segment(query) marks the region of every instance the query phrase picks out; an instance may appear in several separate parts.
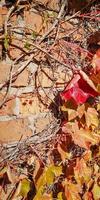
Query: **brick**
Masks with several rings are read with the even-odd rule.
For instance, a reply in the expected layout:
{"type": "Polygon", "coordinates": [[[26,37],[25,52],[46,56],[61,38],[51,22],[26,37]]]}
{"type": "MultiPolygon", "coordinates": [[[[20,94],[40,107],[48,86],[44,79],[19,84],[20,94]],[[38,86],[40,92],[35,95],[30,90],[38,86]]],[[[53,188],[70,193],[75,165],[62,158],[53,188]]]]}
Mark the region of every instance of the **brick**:
{"type": "Polygon", "coordinates": [[[3,142],[11,142],[20,140],[20,139],[22,135],[22,139],[24,139],[32,135],[32,132],[28,126],[28,120],[26,119],[15,119],[17,120],[4,121],[0,122],[0,141],[3,142]]]}
{"type": "Polygon", "coordinates": [[[2,44],[0,44],[0,59],[2,59],[2,51],[3,49],[2,44]]]}
{"type": "Polygon", "coordinates": [[[50,9],[59,10],[59,0],[38,0],[35,2],[37,2],[46,6],[50,8],[50,9]]]}
{"type": "Polygon", "coordinates": [[[0,27],[2,27],[5,20],[6,15],[8,11],[6,7],[0,7],[0,27]]]}
{"type": "Polygon", "coordinates": [[[52,81],[49,79],[52,78],[53,79],[53,73],[52,70],[48,68],[44,68],[44,72],[40,71],[39,74],[38,74],[37,83],[38,83],[38,86],[41,86],[41,87],[47,88],[52,86],[52,81]],[[49,77],[51,77],[49,78],[49,77]],[[45,72],[45,73],[44,72],[45,72]]]}
{"type": "Polygon", "coordinates": [[[43,21],[42,22],[42,17],[37,13],[29,11],[24,11],[24,16],[25,24],[28,29],[31,29],[31,32],[33,30],[38,33],[39,33],[42,27],[43,21]]]}
{"type": "Polygon", "coordinates": [[[40,132],[46,129],[47,127],[51,122],[51,117],[47,115],[47,116],[44,117],[46,118],[39,118],[36,120],[35,127],[37,132],[40,132]]]}
{"type": "MultiPolygon", "coordinates": [[[[0,110],[0,115],[4,116],[5,115],[10,115],[8,116],[15,115],[19,115],[20,109],[19,111],[20,107],[20,100],[17,98],[13,98],[15,99],[12,99],[6,102],[0,110]]],[[[0,94],[0,101],[2,101],[2,98],[0,94]]]]}
{"type": "Polygon", "coordinates": [[[8,79],[10,70],[10,65],[5,62],[6,61],[1,61],[0,64],[0,83],[2,83],[8,79]]]}
{"type": "Polygon", "coordinates": [[[36,95],[36,93],[33,97],[33,95],[30,96],[26,95],[25,97],[20,99],[20,114],[23,114],[25,116],[32,114],[32,115],[36,115],[42,112],[46,112],[48,109],[41,103],[36,95]]]}
{"type": "Polygon", "coordinates": [[[11,44],[9,47],[9,54],[12,59],[16,59],[17,58],[21,55],[22,51],[21,49],[25,48],[24,47],[24,45],[22,41],[17,39],[12,39],[12,41],[13,47],[11,44]]]}
{"type": "Polygon", "coordinates": [[[28,84],[28,77],[29,79],[28,75],[29,77],[28,71],[26,68],[24,71],[19,74],[16,80],[12,85],[17,87],[21,86],[19,87],[27,86],[28,84]]]}

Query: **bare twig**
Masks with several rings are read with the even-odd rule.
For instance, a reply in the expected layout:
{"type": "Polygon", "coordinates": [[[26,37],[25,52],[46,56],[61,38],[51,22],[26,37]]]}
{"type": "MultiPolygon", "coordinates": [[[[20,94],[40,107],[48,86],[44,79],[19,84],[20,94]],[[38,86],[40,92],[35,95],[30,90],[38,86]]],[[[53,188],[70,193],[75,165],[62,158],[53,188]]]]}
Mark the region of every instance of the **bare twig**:
{"type": "Polygon", "coordinates": [[[63,0],[62,3],[61,8],[57,17],[52,26],[42,37],[39,42],[39,44],[43,42],[46,37],[52,32],[59,22],[59,21],[61,18],[64,12],[65,7],[67,3],[67,0],[63,0]]]}
{"type": "Polygon", "coordinates": [[[0,108],[3,106],[7,99],[11,88],[12,78],[13,68],[12,64],[11,66],[9,78],[9,84],[4,98],[0,103],[0,108]]]}

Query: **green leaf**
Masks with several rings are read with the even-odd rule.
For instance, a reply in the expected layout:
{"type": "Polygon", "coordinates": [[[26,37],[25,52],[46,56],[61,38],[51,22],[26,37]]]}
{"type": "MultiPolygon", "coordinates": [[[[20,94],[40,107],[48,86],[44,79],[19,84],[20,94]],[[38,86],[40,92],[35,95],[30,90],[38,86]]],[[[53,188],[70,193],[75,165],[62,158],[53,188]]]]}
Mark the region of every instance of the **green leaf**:
{"type": "Polygon", "coordinates": [[[28,50],[30,50],[30,45],[27,41],[24,45],[24,49],[25,48],[28,50]]]}
{"type": "Polygon", "coordinates": [[[8,35],[6,33],[4,40],[4,46],[7,51],[9,47],[9,42],[8,35]]]}
{"type": "Polygon", "coordinates": [[[30,181],[28,179],[24,179],[21,181],[21,185],[20,194],[22,197],[27,197],[27,195],[30,190],[30,181]]]}
{"type": "Polygon", "coordinates": [[[32,33],[32,38],[35,40],[37,36],[37,34],[34,30],[32,33]]]}

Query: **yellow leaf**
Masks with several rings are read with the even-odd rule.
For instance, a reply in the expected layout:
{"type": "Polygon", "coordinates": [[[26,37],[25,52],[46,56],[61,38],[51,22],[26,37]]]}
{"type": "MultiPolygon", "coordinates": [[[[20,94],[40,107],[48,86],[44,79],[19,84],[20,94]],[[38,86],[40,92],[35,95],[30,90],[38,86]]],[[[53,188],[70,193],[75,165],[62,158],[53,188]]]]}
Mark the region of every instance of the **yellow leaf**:
{"type": "Polygon", "coordinates": [[[62,196],[62,192],[59,192],[57,196],[57,200],[63,200],[62,196]]]}
{"type": "Polygon", "coordinates": [[[26,196],[27,198],[27,195],[30,190],[30,181],[27,179],[23,179],[21,182],[20,195],[25,198],[26,196]]]}
{"type": "Polygon", "coordinates": [[[93,196],[95,200],[99,200],[100,198],[100,186],[98,185],[96,184],[98,183],[94,184],[94,186],[92,190],[93,196]]]}
{"type": "Polygon", "coordinates": [[[97,106],[97,111],[100,111],[100,103],[98,103],[97,106]]]}
{"type": "Polygon", "coordinates": [[[40,200],[43,195],[45,192],[45,186],[49,186],[52,185],[55,177],[56,175],[56,177],[61,175],[62,173],[62,167],[60,166],[56,166],[52,165],[47,168],[45,168],[43,173],[38,180],[36,184],[37,193],[34,199],[35,200],[40,200]]]}
{"type": "Polygon", "coordinates": [[[89,149],[89,148],[91,144],[95,144],[98,143],[98,138],[99,138],[98,136],[94,136],[93,132],[88,129],[89,130],[81,128],[79,130],[78,123],[76,122],[74,123],[72,123],[72,127],[70,127],[70,130],[72,130],[72,132],[70,132],[71,135],[75,144],[87,149],[89,149]]]}
{"type": "Polygon", "coordinates": [[[14,199],[19,196],[24,197],[22,198],[26,198],[28,193],[30,190],[30,181],[28,179],[24,178],[25,179],[22,179],[19,183],[15,192],[13,196],[13,200],[14,199]]]}
{"type": "Polygon", "coordinates": [[[79,105],[77,109],[79,119],[80,117],[81,119],[85,111],[85,105],[83,104],[84,105],[79,105]]]}
{"type": "Polygon", "coordinates": [[[67,109],[68,115],[68,121],[72,120],[78,115],[77,111],[76,111],[73,109],[67,109]]]}
{"type": "Polygon", "coordinates": [[[88,108],[86,113],[85,111],[85,113],[86,124],[89,128],[91,125],[95,125],[93,126],[98,127],[99,123],[98,114],[95,108],[88,108]]]}

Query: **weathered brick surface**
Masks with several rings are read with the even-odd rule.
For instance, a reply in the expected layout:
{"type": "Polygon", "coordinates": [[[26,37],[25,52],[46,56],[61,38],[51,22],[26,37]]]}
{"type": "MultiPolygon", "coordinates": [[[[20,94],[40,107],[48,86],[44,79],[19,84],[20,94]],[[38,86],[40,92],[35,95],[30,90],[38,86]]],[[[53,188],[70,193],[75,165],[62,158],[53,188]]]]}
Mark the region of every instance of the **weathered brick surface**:
{"type": "Polygon", "coordinates": [[[0,27],[3,27],[3,23],[4,23],[6,15],[8,11],[6,7],[2,7],[1,5],[0,10],[0,27]]]}
{"type": "Polygon", "coordinates": [[[2,142],[6,142],[20,140],[21,136],[23,139],[32,135],[32,131],[31,130],[28,126],[28,119],[15,119],[17,120],[4,121],[0,122],[0,141],[2,142]]]}
{"type": "Polygon", "coordinates": [[[38,33],[39,33],[42,27],[43,22],[42,18],[43,17],[38,14],[38,13],[30,11],[25,11],[24,13],[24,17],[26,29],[26,32],[31,32],[31,34],[33,30],[34,31],[38,33]]]}
{"type": "Polygon", "coordinates": [[[8,62],[2,61],[0,63],[0,84],[4,82],[9,78],[10,66],[9,64],[6,63],[8,62]]]}
{"type": "Polygon", "coordinates": [[[9,54],[13,60],[14,59],[15,59],[19,57],[23,51],[24,44],[23,44],[21,40],[15,39],[12,40],[12,45],[9,46],[9,54]]]}
{"type": "MultiPolygon", "coordinates": [[[[10,142],[20,140],[22,135],[22,139],[26,138],[34,133],[34,131],[39,132],[43,130],[51,123],[52,119],[52,114],[50,114],[49,105],[54,101],[55,93],[54,89],[58,87],[64,88],[63,82],[68,81],[68,77],[65,72],[61,66],[57,68],[55,65],[53,69],[45,65],[43,66],[44,72],[40,70],[39,66],[33,62],[31,62],[18,76],[15,81],[11,82],[11,87],[6,101],[0,110],[0,142],[10,142]],[[38,69],[37,86],[36,90],[35,73],[38,69]],[[60,84],[56,85],[57,81],[60,84]],[[50,89],[52,86],[52,90],[50,89]]],[[[34,9],[30,9],[25,8],[23,13],[20,15],[15,13],[14,15],[10,16],[9,23],[13,28],[13,36],[11,40],[8,50],[9,57],[5,52],[4,59],[7,61],[0,61],[0,84],[3,84],[7,79],[8,81],[10,71],[11,63],[21,55],[25,53],[24,50],[27,51],[30,49],[26,48],[25,49],[25,45],[22,41],[24,33],[27,33],[28,37],[32,37],[32,32],[35,38],[34,31],[40,35],[44,34],[48,30],[51,25],[52,18],[50,21],[47,15],[42,15],[34,9]],[[20,28],[15,28],[18,26],[20,28]]],[[[52,10],[59,10],[58,0],[50,0],[52,1],[44,0],[36,0],[43,4],[52,10]]],[[[8,9],[4,7],[0,7],[0,28],[4,26],[5,19],[8,9]]],[[[39,61],[45,62],[46,58],[43,52],[39,51],[35,58],[39,61]]],[[[29,57],[25,55],[25,57],[20,61],[21,65],[15,64],[13,73],[17,71],[19,67],[25,63],[29,57]]],[[[0,103],[1,103],[7,90],[6,86],[0,93],[0,103]]],[[[2,60],[2,52],[3,44],[0,47],[0,57],[2,60]]],[[[57,58],[58,54],[51,52],[53,56],[57,58]]],[[[45,49],[45,47],[40,47],[45,49]]]]}
{"type": "Polygon", "coordinates": [[[26,68],[24,71],[19,74],[16,80],[13,84],[13,86],[19,87],[20,85],[20,87],[27,86],[28,85],[29,75],[28,71],[26,68]]]}
{"type": "Polygon", "coordinates": [[[20,113],[24,115],[24,116],[27,115],[31,115],[29,114],[36,115],[43,112],[47,112],[49,110],[41,103],[36,95],[28,96],[26,95],[25,97],[20,99],[20,113]]]}

